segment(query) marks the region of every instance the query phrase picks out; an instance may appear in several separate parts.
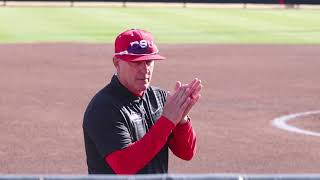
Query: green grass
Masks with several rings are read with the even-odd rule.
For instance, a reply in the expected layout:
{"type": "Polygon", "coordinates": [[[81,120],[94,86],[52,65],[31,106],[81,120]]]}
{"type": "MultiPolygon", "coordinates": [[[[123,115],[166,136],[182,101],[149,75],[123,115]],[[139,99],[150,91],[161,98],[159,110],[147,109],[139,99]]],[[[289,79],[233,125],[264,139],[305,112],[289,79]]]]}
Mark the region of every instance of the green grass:
{"type": "Polygon", "coordinates": [[[297,44],[320,44],[320,12],[315,10],[299,10],[269,9],[265,10],[239,9],[167,8],[52,8],[2,7],[0,10],[0,43],[26,42],[112,42],[118,33],[126,29],[135,27],[149,30],[155,35],[158,42],[165,43],[274,43],[297,44]]]}

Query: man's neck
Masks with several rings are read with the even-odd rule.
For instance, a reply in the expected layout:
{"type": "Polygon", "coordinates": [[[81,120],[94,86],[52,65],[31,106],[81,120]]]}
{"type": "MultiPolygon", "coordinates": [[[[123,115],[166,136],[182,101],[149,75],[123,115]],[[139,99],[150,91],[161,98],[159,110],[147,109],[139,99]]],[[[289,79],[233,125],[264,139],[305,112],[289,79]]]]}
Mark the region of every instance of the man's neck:
{"type": "MultiPolygon", "coordinates": [[[[140,97],[142,97],[144,93],[144,91],[143,91],[136,93],[132,92],[135,96],[140,97]]],[[[131,92],[131,91],[130,90],[130,92],[131,92]]]]}

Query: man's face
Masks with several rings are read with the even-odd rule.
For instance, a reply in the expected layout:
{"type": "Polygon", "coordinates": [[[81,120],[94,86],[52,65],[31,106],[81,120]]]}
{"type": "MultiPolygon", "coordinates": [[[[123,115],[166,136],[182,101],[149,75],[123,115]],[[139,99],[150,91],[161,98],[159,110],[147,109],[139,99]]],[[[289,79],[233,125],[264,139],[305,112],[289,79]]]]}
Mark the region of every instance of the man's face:
{"type": "Polygon", "coordinates": [[[140,94],[149,87],[151,81],[154,65],[154,61],[152,60],[145,61],[129,62],[123,61],[118,59],[114,59],[114,63],[116,68],[117,68],[117,74],[120,81],[128,90],[135,94],[140,94]]]}

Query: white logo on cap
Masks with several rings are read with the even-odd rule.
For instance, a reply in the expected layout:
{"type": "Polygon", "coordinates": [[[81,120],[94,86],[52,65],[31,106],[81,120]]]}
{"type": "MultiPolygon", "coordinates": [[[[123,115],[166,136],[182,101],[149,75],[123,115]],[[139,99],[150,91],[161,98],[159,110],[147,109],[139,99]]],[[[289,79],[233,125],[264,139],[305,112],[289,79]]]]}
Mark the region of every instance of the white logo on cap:
{"type": "Polygon", "coordinates": [[[141,48],[145,48],[149,46],[149,47],[153,47],[153,43],[154,45],[153,41],[147,40],[142,40],[138,41],[134,41],[129,44],[132,46],[136,44],[138,44],[141,48]]]}

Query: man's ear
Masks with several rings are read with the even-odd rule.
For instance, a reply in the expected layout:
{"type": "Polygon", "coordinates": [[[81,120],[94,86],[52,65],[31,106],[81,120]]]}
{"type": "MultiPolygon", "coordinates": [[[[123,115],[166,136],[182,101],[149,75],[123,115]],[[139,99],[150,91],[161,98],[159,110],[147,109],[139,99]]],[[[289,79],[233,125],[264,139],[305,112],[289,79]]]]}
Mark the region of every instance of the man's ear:
{"type": "Polygon", "coordinates": [[[116,69],[118,70],[119,66],[119,62],[120,60],[116,58],[113,58],[113,63],[116,69]]]}

